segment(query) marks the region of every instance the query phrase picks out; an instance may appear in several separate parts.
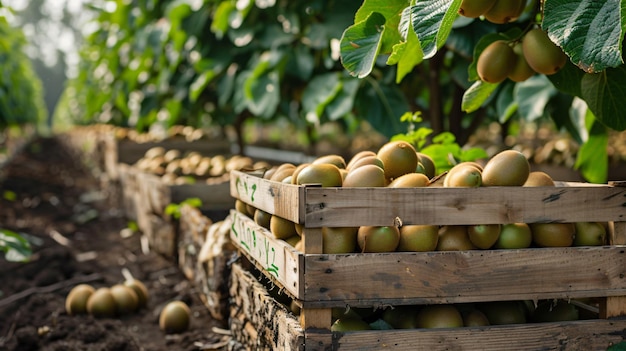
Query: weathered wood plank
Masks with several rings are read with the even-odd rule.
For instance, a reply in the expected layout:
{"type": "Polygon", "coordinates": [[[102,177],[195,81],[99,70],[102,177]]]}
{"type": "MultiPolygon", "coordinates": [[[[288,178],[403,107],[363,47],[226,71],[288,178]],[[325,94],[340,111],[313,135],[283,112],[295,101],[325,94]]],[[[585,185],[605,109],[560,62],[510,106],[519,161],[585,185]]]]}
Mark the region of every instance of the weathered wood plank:
{"type": "Polygon", "coordinates": [[[349,333],[337,334],[331,347],[307,347],[306,351],[313,350],[326,350],[330,349],[343,351],[356,350],[360,351],[375,350],[392,350],[467,351],[483,350],[490,351],[512,350],[521,351],[551,350],[558,351],[605,351],[610,346],[624,341],[623,330],[626,330],[626,319],[613,319],[611,320],[591,320],[557,323],[541,323],[483,327],[479,328],[435,329],[417,329],[353,332],[349,333]]]}
{"type": "Polygon", "coordinates": [[[306,227],[335,227],[361,225],[393,225],[398,217],[405,224],[463,225],[468,224],[556,222],[599,221],[626,221],[626,188],[606,186],[578,186],[571,184],[563,187],[493,187],[471,188],[305,188],[306,215],[304,221],[306,227]]]}
{"type": "Polygon", "coordinates": [[[239,199],[255,207],[290,220],[297,223],[303,223],[304,215],[304,209],[302,203],[304,199],[304,187],[266,180],[257,176],[238,171],[231,171],[230,192],[231,196],[239,199]]]}
{"type": "Polygon", "coordinates": [[[256,224],[253,220],[232,209],[230,217],[233,222],[230,235],[233,243],[256,264],[259,269],[277,282],[294,296],[301,296],[302,292],[303,271],[302,266],[303,255],[299,253],[285,241],[274,238],[270,232],[264,228],[256,224]]]}
{"type": "Polygon", "coordinates": [[[404,304],[408,301],[419,304],[509,300],[612,296],[626,295],[626,246],[604,246],[597,247],[537,248],[518,250],[482,250],[417,253],[400,252],[384,254],[306,255],[304,265],[306,269],[304,294],[305,306],[327,305],[340,306],[347,304],[404,304]]]}

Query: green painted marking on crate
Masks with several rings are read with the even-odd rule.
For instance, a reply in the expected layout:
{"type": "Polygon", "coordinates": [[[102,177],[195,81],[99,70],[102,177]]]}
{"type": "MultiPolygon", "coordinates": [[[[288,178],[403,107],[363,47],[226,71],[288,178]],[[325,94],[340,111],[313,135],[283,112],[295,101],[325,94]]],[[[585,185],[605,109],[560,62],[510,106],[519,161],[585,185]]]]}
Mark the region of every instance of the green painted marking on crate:
{"type": "Polygon", "coordinates": [[[257,188],[257,184],[253,184],[252,187],[251,201],[253,202],[255,201],[254,198],[254,194],[257,188]]]}

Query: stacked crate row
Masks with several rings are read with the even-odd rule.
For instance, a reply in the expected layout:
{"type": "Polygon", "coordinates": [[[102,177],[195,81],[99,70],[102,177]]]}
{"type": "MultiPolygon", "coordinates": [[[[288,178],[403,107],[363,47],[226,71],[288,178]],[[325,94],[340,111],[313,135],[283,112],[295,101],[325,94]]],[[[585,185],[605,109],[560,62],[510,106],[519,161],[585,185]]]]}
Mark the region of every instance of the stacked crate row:
{"type": "MultiPolygon", "coordinates": [[[[429,349],[436,350],[474,350],[477,345],[486,350],[514,349],[519,350],[606,350],[610,345],[623,341],[623,332],[626,328],[626,217],[626,187],[560,182],[554,187],[415,188],[329,188],[293,185],[267,180],[259,176],[242,172],[231,172],[231,195],[251,206],[303,225],[303,253],[282,240],[278,240],[267,230],[241,212],[231,210],[231,240],[265,276],[291,296],[300,307],[301,334],[275,330],[275,336],[267,338],[268,345],[282,349],[329,350],[375,350],[389,348],[399,350],[429,349]],[[322,227],[383,226],[417,224],[452,225],[557,222],[581,222],[609,222],[611,227],[608,245],[596,247],[533,248],[514,250],[488,250],[333,254],[322,254],[322,227]],[[330,331],[333,308],[467,303],[512,300],[574,299],[572,298],[600,298],[599,318],[579,321],[438,330],[434,329],[381,330],[339,333],[330,331]]],[[[261,321],[258,314],[249,317],[258,329],[271,324],[272,320],[261,321]]]]}

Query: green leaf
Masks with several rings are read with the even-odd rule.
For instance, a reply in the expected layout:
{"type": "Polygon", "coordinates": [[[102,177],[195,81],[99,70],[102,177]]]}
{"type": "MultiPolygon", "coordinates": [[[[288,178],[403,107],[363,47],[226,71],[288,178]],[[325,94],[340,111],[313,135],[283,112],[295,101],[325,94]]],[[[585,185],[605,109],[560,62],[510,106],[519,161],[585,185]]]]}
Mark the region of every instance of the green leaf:
{"type": "Polygon", "coordinates": [[[341,62],[346,70],[352,75],[361,78],[368,76],[372,70],[381,46],[383,33],[385,29],[385,17],[381,14],[377,12],[373,12],[364,20],[356,23],[345,30],[340,41],[341,62]]]}
{"type": "Polygon", "coordinates": [[[623,63],[621,51],[622,41],[626,27],[626,23],[622,22],[622,15],[626,10],[626,2],[611,0],[545,0],[544,5],[542,27],[548,34],[551,40],[561,47],[576,65],[588,73],[600,72],[609,67],[617,67],[623,63]]]}
{"type": "MultiPolygon", "coordinates": [[[[586,142],[582,144],[578,152],[576,161],[574,168],[578,169],[586,180],[592,183],[606,183],[608,175],[608,157],[607,153],[608,139],[608,134],[605,126],[594,120],[589,132],[589,137],[586,142]]],[[[594,118],[592,113],[588,110],[587,117],[588,120],[594,118]]]]}
{"type": "Polygon", "coordinates": [[[597,119],[607,126],[619,131],[626,130],[626,118],[623,117],[626,110],[626,67],[623,65],[617,68],[611,68],[597,74],[585,74],[581,81],[581,93],[582,97],[587,103],[589,107],[597,119]]]}
{"type": "Polygon", "coordinates": [[[402,40],[401,34],[398,30],[400,23],[403,10],[408,7],[409,1],[407,0],[365,0],[355,15],[354,23],[360,22],[367,19],[370,14],[374,12],[380,13],[385,19],[385,26],[386,28],[383,34],[382,43],[380,52],[385,53],[391,52],[393,45],[402,40]]]}
{"type": "Polygon", "coordinates": [[[626,342],[622,342],[615,344],[608,347],[606,351],[626,351],[626,342]]]}
{"type": "Polygon", "coordinates": [[[458,14],[458,10],[461,4],[462,0],[427,0],[423,1],[417,1],[411,8],[412,25],[417,36],[421,44],[425,60],[434,56],[439,48],[444,45],[458,14]]]}
{"type": "Polygon", "coordinates": [[[536,74],[525,81],[515,84],[514,95],[518,105],[518,112],[521,117],[528,121],[533,121],[544,116],[546,106],[550,100],[557,92],[556,90],[549,80],[543,75],[536,74]]]}
{"type": "Polygon", "coordinates": [[[5,229],[0,229],[0,251],[4,252],[6,261],[15,262],[26,262],[32,253],[31,244],[19,234],[9,230],[5,229]]]}
{"type": "Polygon", "coordinates": [[[342,88],[342,86],[337,73],[332,72],[316,76],[308,85],[303,92],[302,101],[303,108],[307,121],[316,125],[320,123],[320,118],[329,102],[336,97],[342,88]]]}
{"type": "Polygon", "coordinates": [[[473,112],[479,109],[489,98],[494,91],[495,91],[499,84],[488,83],[478,80],[468,89],[464,93],[462,101],[462,110],[468,113],[473,112]]]}
{"type": "Polygon", "coordinates": [[[280,100],[280,80],[278,72],[274,70],[265,72],[259,76],[254,75],[249,76],[245,83],[246,99],[248,103],[247,106],[252,113],[260,117],[267,118],[271,118],[275,113],[280,100]]]}
{"type": "Polygon", "coordinates": [[[548,76],[553,85],[559,90],[565,93],[576,96],[582,97],[581,84],[582,79],[585,75],[585,73],[572,64],[568,62],[563,68],[556,73],[548,76]]]}
{"type": "Polygon", "coordinates": [[[516,85],[510,81],[505,81],[500,91],[497,95],[496,102],[495,106],[500,123],[504,123],[510,119],[515,113],[518,109],[518,104],[514,98],[514,90],[516,85]]]}
{"type": "Polygon", "coordinates": [[[341,90],[331,102],[325,107],[330,121],[336,120],[351,112],[354,106],[354,102],[360,83],[358,79],[350,77],[351,78],[342,79],[341,90]]]}
{"type": "Polygon", "coordinates": [[[423,61],[423,52],[419,41],[412,26],[409,16],[402,16],[407,20],[402,22],[409,27],[407,31],[406,40],[393,46],[392,54],[388,57],[387,64],[390,65],[397,64],[396,83],[400,83],[405,76],[412,71],[414,67],[423,61]]]}

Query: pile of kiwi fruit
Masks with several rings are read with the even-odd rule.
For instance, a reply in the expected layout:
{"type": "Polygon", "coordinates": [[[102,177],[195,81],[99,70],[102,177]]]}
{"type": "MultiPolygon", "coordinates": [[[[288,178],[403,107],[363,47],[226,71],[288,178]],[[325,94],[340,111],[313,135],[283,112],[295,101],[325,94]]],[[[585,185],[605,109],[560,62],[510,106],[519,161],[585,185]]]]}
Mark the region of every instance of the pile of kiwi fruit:
{"type": "MultiPolygon", "coordinates": [[[[516,187],[555,186],[555,182],[547,173],[537,171],[531,172],[529,163],[524,154],[515,150],[505,150],[497,153],[483,163],[473,162],[460,162],[447,171],[438,174],[432,158],[419,152],[409,142],[397,140],[385,143],[378,151],[363,151],[356,154],[347,162],[339,155],[323,155],[311,162],[297,165],[286,163],[274,167],[264,174],[264,179],[296,185],[315,184],[325,187],[466,187],[510,186],[516,187]]],[[[533,247],[598,246],[607,244],[608,222],[581,222],[577,223],[520,223],[473,225],[411,225],[385,226],[363,226],[332,228],[326,227],[322,228],[323,253],[334,254],[359,252],[428,251],[451,251],[481,249],[515,249],[533,247]]],[[[284,240],[298,250],[303,251],[301,245],[302,226],[279,216],[268,213],[236,199],[236,209],[251,218],[259,225],[269,230],[276,239],[284,240]]]]}
{"type": "Polygon", "coordinates": [[[597,314],[592,313],[593,308],[587,308],[585,306],[593,307],[593,301],[553,299],[533,301],[527,300],[517,300],[469,303],[425,305],[410,305],[388,306],[384,308],[334,308],[332,314],[334,320],[330,330],[339,332],[378,329],[406,329],[423,328],[427,329],[446,328],[475,327],[532,323],[572,321],[597,318],[597,314]]]}
{"type": "Polygon", "coordinates": [[[81,284],[77,285],[71,289],[66,298],[65,305],[66,311],[69,315],[90,314],[97,318],[112,318],[126,315],[134,313],[147,306],[149,296],[147,288],[140,280],[133,279],[129,279],[121,283],[108,287],[100,287],[96,288],[88,284],[81,284]]]}
{"type": "MultiPolygon", "coordinates": [[[[129,315],[147,307],[149,295],[147,288],[141,281],[133,278],[109,287],[95,287],[88,284],[79,284],[73,287],[66,297],[65,308],[68,315],[80,315],[89,314],[96,318],[117,318],[129,315]]],[[[182,301],[175,300],[167,303],[160,312],[159,321],[160,329],[166,333],[179,333],[188,329],[191,319],[191,311],[187,304],[182,301]]]]}
{"type": "Polygon", "coordinates": [[[265,162],[254,162],[250,157],[238,155],[227,156],[221,155],[206,156],[196,151],[183,152],[177,149],[166,149],[160,145],[149,149],[144,154],[135,164],[137,168],[145,172],[151,173],[160,176],[164,183],[170,185],[192,184],[201,181],[211,184],[221,183],[228,180],[230,170],[259,169],[270,168],[271,166],[265,162]]]}

